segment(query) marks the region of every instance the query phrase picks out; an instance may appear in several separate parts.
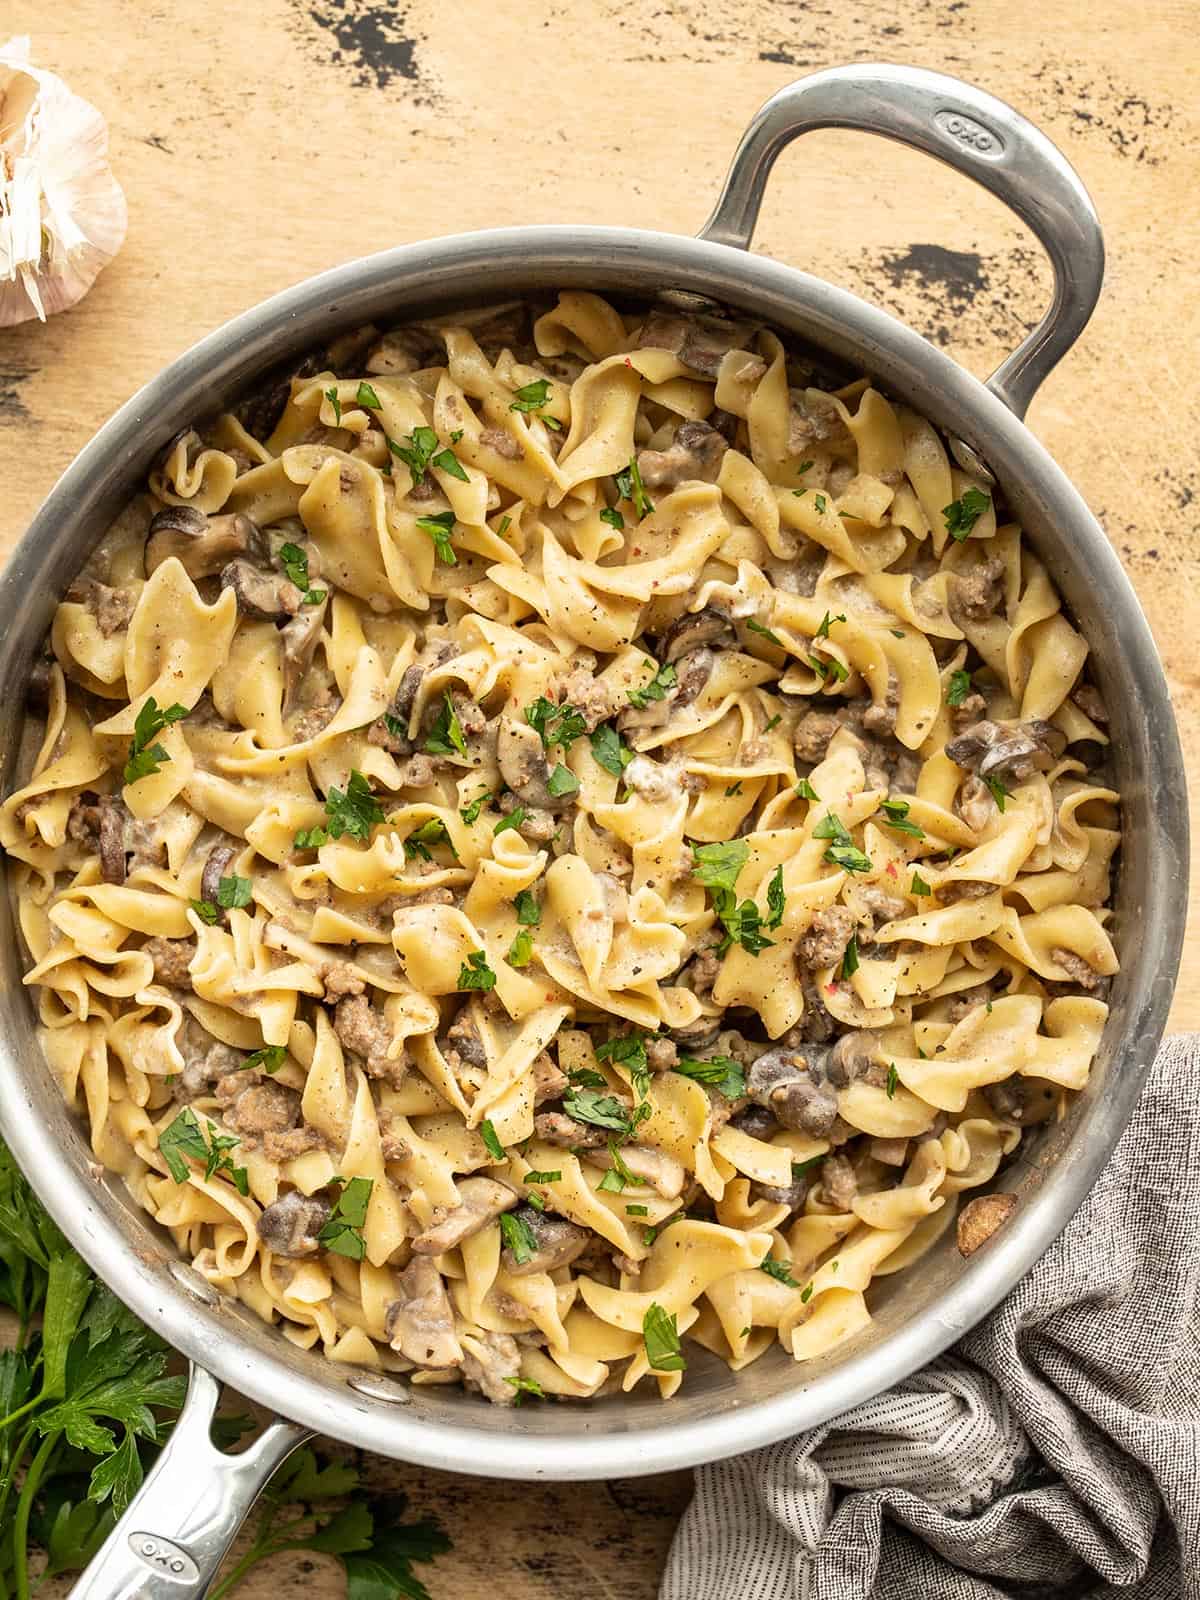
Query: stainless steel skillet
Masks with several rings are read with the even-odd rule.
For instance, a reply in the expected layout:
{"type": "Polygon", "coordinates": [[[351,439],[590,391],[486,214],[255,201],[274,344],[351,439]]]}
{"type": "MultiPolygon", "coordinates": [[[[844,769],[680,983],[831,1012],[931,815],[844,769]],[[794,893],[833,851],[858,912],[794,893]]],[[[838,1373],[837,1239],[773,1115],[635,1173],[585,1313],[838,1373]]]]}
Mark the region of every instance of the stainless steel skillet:
{"type": "Polygon", "coordinates": [[[75,1592],[92,1596],[198,1596],[271,1470],[311,1430],[424,1466],[519,1479],[577,1479],[656,1472],[744,1451],[832,1417],[922,1366],[980,1318],[1036,1261],[1082,1200],[1125,1126],[1165,1022],[1182,938],[1187,848],[1184,771],[1163,675],[1139,604],[1103,534],[1077,493],[1020,420],[1035,389],[1084,328],[1100,290],[1104,254],[1095,213],[1079,179],[1047,140],[1006,105],[957,81],[912,68],[858,64],[805,78],[772,97],[741,143],[714,214],[697,240],[618,228],[543,227],[486,231],[388,251],[308,280],[226,325],[175,362],[115,415],[66,472],[38,514],[1,579],[0,745],[11,785],[25,682],[58,598],[115,511],[139,485],[160,446],[185,423],[217,408],[267,368],[347,327],[531,291],[577,286],[648,299],[665,288],[715,298],[781,327],[874,377],[987,462],[1092,645],[1097,679],[1109,706],[1125,833],[1116,904],[1116,938],[1124,961],[1092,1080],[1065,1120],[1022,1151],[1002,1180],[1023,1201],[1010,1225],[966,1265],[947,1241],[908,1272],[877,1284],[872,1329],[836,1357],[798,1369],[779,1352],[737,1376],[700,1354],[679,1397],[666,1406],[649,1393],[502,1412],[452,1390],[419,1390],[297,1350],[244,1308],[224,1302],[93,1166],[83,1133],[65,1110],[37,1046],[10,917],[0,1006],[0,1125],[22,1166],[66,1234],[118,1295],[194,1363],[184,1417],[148,1482],[75,1592]],[[1008,203],[1037,233],[1054,263],[1055,295],[1043,322],[985,386],[903,325],[849,293],[747,251],[766,180],[778,152],[800,132],[831,126],[877,133],[913,146],[967,173],[1008,203]],[[241,1457],[222,1457],[207,1441],[220,1378],[274,1411],[281,1418],[241,1457]]]}

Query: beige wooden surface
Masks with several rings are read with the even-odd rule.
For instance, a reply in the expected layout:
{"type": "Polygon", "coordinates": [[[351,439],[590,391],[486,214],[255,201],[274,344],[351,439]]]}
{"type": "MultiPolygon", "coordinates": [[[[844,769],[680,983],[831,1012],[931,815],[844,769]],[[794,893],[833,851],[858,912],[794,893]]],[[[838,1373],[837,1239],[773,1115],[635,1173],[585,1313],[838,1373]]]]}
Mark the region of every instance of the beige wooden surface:
{"type": "MultiPolygon", "coordinates": [[[[1106,227],[1110,267],[1103,305],[1081,343],[1034,404],[1029,421],[1099,514],[1143,601],[1165,660],[1190,758],[1200,763],[1200,667],[1195,610],[1200,554],[1200,430],[1194,376],[1200,318],[1193,284],[1199,247],[1195,11],[1189,0],[1136,8],[1115,0],[566,0],[515,7],[478,0],[203,0],[3,0],[0,29],[33,34],[36,57],[100,105],[111,120],[114,165],[128,194],[131,230],[122,254],[79,308],[47,325],[0,333],[0,552],[6,552],[57,475],[105,416],[167,361],[232,314],[321,268],[392,244],[486,226],[547,221],[625,223],[688,233],[702,224],[743,124],[765,96],[801,73],[850,59],[893,59],[963,74],[1022,108],[1062,146],[1088,183],[1106,227]]],[[[779,161],[755,247],[838,282],[906,318],[978,374],[991,369],[1035,321],[1048,293],[1049,271],[1024,228],[964,180],[921,158],[860,136],[818,133],[779,161]]],[[[378,1463],[369,1470],[443,1516],[457,1549],[428,1574],[435,1600],[518,1594],[522,1600],[650,1600],[687,1484],[684,1476],[562,1488],[480,1483],[378,1463]]],[[[286,1558],[256,1581],[253,1593],[303,1588],[323,1600],[340,1593],[331,1566],[286,1558]]],[[[1200,1027],[1200,941],[1192,937],[1173,1019],[1176,1027],[1200,1027]]]]}

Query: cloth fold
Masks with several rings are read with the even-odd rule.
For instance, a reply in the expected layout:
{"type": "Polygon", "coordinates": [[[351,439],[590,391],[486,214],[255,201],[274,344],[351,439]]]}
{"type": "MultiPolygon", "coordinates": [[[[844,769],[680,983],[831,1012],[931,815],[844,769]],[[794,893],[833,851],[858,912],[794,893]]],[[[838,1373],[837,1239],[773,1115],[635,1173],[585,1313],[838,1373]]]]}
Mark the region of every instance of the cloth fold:
{"type": "Polygon", "coordinates": [[[698,1470],[694,1498],[674,1539],[660,1600],[1041,1600],[1200,1600],[1200,1344],[1196,1297],[1200,1274],[1200,1035],[1165,1042],[1126,1132],[1096,1185],[1059,1240],[997,1309],[947,1354],[893,1389],[816,1429],[768,1448],[698,1470]]]}

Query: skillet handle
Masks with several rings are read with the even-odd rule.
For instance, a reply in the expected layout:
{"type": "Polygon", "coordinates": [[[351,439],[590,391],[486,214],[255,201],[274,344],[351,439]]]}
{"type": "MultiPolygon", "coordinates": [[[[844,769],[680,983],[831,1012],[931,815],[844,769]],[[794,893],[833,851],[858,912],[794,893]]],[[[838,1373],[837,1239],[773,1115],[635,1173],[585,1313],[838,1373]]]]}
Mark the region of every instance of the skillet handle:
{"type": "Polygon", "coordinates": [[[983,185],[1020,216],[1043,244],[1054,268],[1054,291],[1051,304],[1039,325],[987,380],[987,386],[1021,419],[1046,375],[1069,350],[1089,320],[1100,293],[1104,268],[1104,246],[1097,214],[1084,185],[1067,160],[1045,136],[1006,103],[953,77],[901,65],[860,63],[814,73],[780,90],[761,107],[738,147],[716,206],[699,237],[743,249],[749,248],[768,177],[778,155],[796,136],[818,128],[843,128],[878,134],[929,154],[983,185]]]}
{"type": "Polygon", "coordinates": [[[109,1537],[72,1591],[72,1600],[201,1600],[251,1507],[275,1470],[311,1433],[297,1424],[274,1421],[244,1452],[231,1456],[214,1448],[209,1433],[221,1389],[209,1372],[192,1364],[186,1398],[178,1422],[149,1475],[109,1537]]]}

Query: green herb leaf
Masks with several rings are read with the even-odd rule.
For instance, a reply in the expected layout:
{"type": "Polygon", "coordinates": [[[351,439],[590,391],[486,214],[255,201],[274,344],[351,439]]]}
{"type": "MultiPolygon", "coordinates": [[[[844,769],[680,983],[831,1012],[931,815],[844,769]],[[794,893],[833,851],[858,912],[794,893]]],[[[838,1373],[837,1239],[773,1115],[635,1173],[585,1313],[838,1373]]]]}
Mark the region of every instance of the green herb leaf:
{"type": "Polygon", "coordinates": [[[559,704],[542,696],[524,708],[525,720],[538,732],[544,748],[548,750],[557,745],[568,751],[573,742],[587,732],[585,716],[578,708],[568,703],[559,704]]]}
{"type": "Polygon", "coordinates": [[[332,785],[326,797],[325,806],[330,838],[337,839],[346,834],[362,840],[369,838],[373,827],[385,820],[385,813],[370,789],[367,779],[361,772],[351,769],[345,792],[332,785]]]}
{"type": "Polygon", "coordinates": [[[856,934],[852,935],[847,944],[844,951],[838,974],[840,980],[849,979],[859,968],[859,954],[856,934]]]}
{"type": "Polygon", "coordinates": [[[813,1284],[811,1280],[800,1295],[800,1300],[802,1304],[807,1304],[811,1298],[813,1291],[813,1284]]]}
{"type": "Polygon", "coordinates": [[[298,850],[316,849],[328,842],[329,834],[326,829],[318,826],[307,829],[302,829],[297,831],[294,838],[294,848],[298,850]]]}
{"type": "MultiPolygon", "coordinates": [[[[802,475],[811,469],[815,465],[814,461],[810,459],[803,462],[797,467],[797,474],[802,475]]],[[[801,493],[805,491],[801,490],[802,491],[795,491],[801,493]]]]}
{"type": "Polygon", "coordinates": [[[782,642],[774,632],[753,618],[747,620],[746,625],[748,631],[759,635],[767,639],[769,643],[783,649],[782,642]]]}
{"type": "MultiPolygon", "coordinates": [[[[550,392],[550,381],[544,378],[525,385],[515,391],[515,397],[510,406],[510,410],[526,414],[540,412],[548,403],[550,392]]],[[[557,419],[548,416],[541,419],[556,428],[560,426],[557,419]]]]}
{"type": "Polygon", "coordinates": [[[560,797],[578,792],[580,786],[579,781],[571,771],[560,762],[552,770],[547,781],[547,788],[550,794],[556,797],[560,797]]]}
{"type": "Polygon", "coordinates": [[[495,530],[499,537],[504,537],[512,523],[511,515],[505,514],[500,519],[495,530]]]}
{"type": "Polygon", "coordinates": [[[928,896],[932,894],[932,890],[926,881],[921,878],[918,872],[914,869],[910,890],[911,893],[919,896],[928,896]]]}
{"type": "Polygon", "coordinates": [[[328,399],[335,416],[335,424],[341,424],[342,411],[338,391],[335,385],[323,391],[324,397],[328,399]]]}
{"type": "Polygon", "coordinates": [[[356,394],[356,402],[360,407],[378,410],[381,404],[377,394],[372,385],[364,380],[359,382],[356,394]]]}
{"type": "Polygon", "coordinates": [[[769,915],[765,925],[769,929],[778,928],[782,922],[786,906],[786,900],[783,884],[783,868],[781,864],[776,869],[768,884],[767,898],[769,915]]]}
{"type": "Polygon", "coordinates": [[[721,1055],[706,1059],[699,1059],[681,1056],[672,1070],[690,1079],[713,1086],[727,1099],[740,1099],[746,1092],[744,1068],[733,1058],[721,1055]]]}
{"type": "Polygon", "coordinates": [[[631,1126],[630,1115],[624,1103],[611,1094],[601,1094],[593,1089],[577,1089],[572,1086],[563,1098],[564,1109],[568,1115],[579,1121],[625,1134],[629,1133],[631,1126]]]}
{"type": "Polygon", "coordinates": [[[994,777],[989,777],[984,780],[1001,814],[1005,812],[1007,799],[1011,798],[1011,794],[1000,780],[994,777]]]}
{"type": "Polygon", "coordinates": [[[824,859],[852,873],[866,873],[872,870],[872,863],[869,857],[854,845],[833,844],[826,850],[824,859]]]}
{"type": "Polygon", "coordinates": [[[692,845],[693,863],[693,875],[700,884],[709,889],[733,891],[739,874],[749,858],[749,844],[744,838],[731,841],[692,845]]]}
{"type": "Polygon", "coordinates": [[[896,1066],[893,1062],[889,1067],[886,1079],[886,1093],[889,1100],[894,1097],[899,1080],[896,1066]]]}
{"type": "Polygon", "coordinates": [[[639,519],[653,512],[654,506],[646,493],[635,455],[631,458],[626,468],[615,475],[615,481],[621,497],[631,502],[639,519]]]}
{"type": "Polygon", "coordinates": [[[519,930],[511,943],[506,955],[507,962],[513,967],[520,968],[528,966],[532,958],[533,945],[532,934],[528,928],[519,930]]]}
{"type": "Polygon", "coordinates": [[[952,708],[957,708],[963,705],[971,692],[972,685],[970,672],[963,670],[955,670],[950,676],[946,701],[947,705],[952,708]]]}
{"type": "Polygon", "coordinates": [[[643,1204],[627,1204],[625,1207],[626,1214],[630,1216],[648,1216],[648,1207],[643,1204]]]}
{"type": "Polygon", "coordinates": [[[601,724],[590,736],[590,744],[593,757],[601,767],[615,777],[620,778],[625,768],[634,758],[634,753],[624,742],[614,727],[609,724],[601,724]]]}
{"type": "Polygon", "coordinates": [[[526,814],[525,807],[517,806],[493,826],[493,834],[498,835],[510,829],[518,829],[525,819],[526,814]]]}
{"type": "Polygon", "coordinates": [[[839,614],[833,618],[827,610],[815,634],[815,638],[826,639],[830,636],[830,629],[832,625],[839,622],[844,623],[847,619],[845,614],[839,614]]]}
{"type": "Polygon", "coordinates": [[[807,778],[801,778],[795,786],[795,792],[797,796],[809,801],[819,802],[820,797],[807,778]]]}
{"type": "Polygon", "coordinates": [[[406,859],[418,858],[427,861],[433,861],[430,846],[446,845],[457,860],[453,844],[442,818],[429,818],[404,839],[403,844],[406,859]]]}
{"type": "Polygon", "coordinates": [[[768,1256],[759,1264],[760,1270],[777,1281],[791,1288],[798,1288],[800,1283],[792,1276],[785,1263],[768,1256]]]}
{"type": "Polygon", "coordinates": [[[782,720],[781,714],[776,714],[765,724],[763,730],[764,734],[771,732],[782,720]]]}
{"type": "Polygon", "coordinates": [[[221,921],[221,909],[213,903],[205,900],[189,899],[189,906],[202,921],[211,927],[221,921]]]}
{"type": "Polygon", "coordinates": [[[187,716],[188,708],[176,703],[161,711],[153,696],[149,696],[137,713],[129,754],[123,773],[125,784],[132,784],[145,777],[155,774],[161,765],[171,759],[163,745],[150,743],[163,729],[187,716]]]}
{"type": "Polygon", "coordinates": [[[823,515],[826,511],[827,507],[826,497],[822,494],[818,493],[814,495],[814,504],[818,513],[823,515]]]}
{"type": "Polygon", "coordinates": [[[362,1232],[373,1187],[374,1179],[355,1177],[344,1184],[333,1206],[329,1218],[317,1234],[318,1243],[333,1252],[354,1260],[363,1261],[365,1248],[362,1232]]]}
{"type": "Polygon", "coordinates": [[[549,1184],[561,1181],[562,1173],[560,1169],[542,1171],[530,1169],[520,1181],[525,1185],[542,1184],[549,1184]]]}
{"type": "Polygon", "coordinates": [[[625,526],[624,518],[620,512],[614,508],[606,507],[599,512],[600,520],[611,526],[618,531],[623,531],[625,526]]]}
{"type": "Polygon", "coordinates": [[[505,1375],[504,1381],[512,1386],[517,1392],[517,1398],[515,1404],[519,1405],[523,1395],[527,1393],[539,1398],[545,1398],[545,1392],[540,1384],[535,1380],[518,1375],[510,1376],[505,1375]]]}
{"type": "Polygon", "coordinates": [[[677,670],[674,664],[666,664],[658,668],[650,682],[637,689],[628,691],[628,700],[635,709],[644,709],[650,702],[659,702],[665,699],[669,690],[677,685],[677,670]]]}
{"type": "Polygon", "coordinates": [[[485,789],[482,793],[477,796],[460,809],[459,814],[465,824],[472,825],[477,821],[483,808],[492,798],[490,792],[485,789]]]}
{"type": "Polygon", "coordinates": [[[658,1371],[684,1371],[687,1364],[682,1353],[676,1315],[667,1313],[662,1306],[654,1301],[643,1317],[643,1336],[648,1363],[651,1368],[658,1371]]]}
{"type": "Polygon", "coordinates": [[[261,1068],[269,1075],[278,1071],[286,1059],[287,1049],[285,1045],[268,1045],[251,1052],[240,1064],[239,1070],[261,1068]]]}
{"type": "Polygon", "coordinates": [[[517,894],[513,902],[519,924],[531,927],[539,926],[541,919],[541,911],[537,899],[530,889],[522,889],[517,894]]]}
{"type": "Polygon", "coordinates": [[[244,908],[252,902],[252,880],[234,874],[220,878],[218,885],[218,905],[224,909],[244,908]]]}
{"type": "Polygon", "coordinates": [[[536,1255],[538,1250],[537,1237],[528,1221],[516,1214],[510,1212],[501,1214],[499,1221],[504,1244],[510,1251],[517,1265],[524,1265],[536,1255]]]}
{"type": "Polygon", "coordinates": [[[412,486],[416,487],[424,478],[431,459],[439,444],[436,432],[431,428],[423,426],[415,428],[407,443],[402,444],[387,436],[387,442],[390,452],[408,466],[412,477],[412,486]]]}
{"type": "Polygon", "coordinates": [[[469,482],[468,474],[451,450],[446,448],[431,458],[430,465],[463,482],[469,482]]]}
{"type": "Polygon", "coordinates": [[[480,1132],[482,1140],[486,1148],[496,1161],[502,1161],[507,1160],[507,1153],[490,1119],[484,1119],[480,1125],[480,1132]]]}
{"type": "Polygon", "coordinates": [[[962,497],[942,509],[947,531],[954,539],[960,542],[966,539],[979,519],[989,508],[991,502],[990,497],[973,487],[966,490],[962,497]]]}
{"type": "Polygon", "coordinates": [[[495,973],[488,964],[485,951],[477,950],[469,953],[466,962],[461,965],[456,987],[460,991],[489,991],[494,988],[497,980],[495,973]]]}
{"type": "Polygon", "coordinates": [[[886,819],[887,825],[896,831],[920,839],[926,838],[924,831],[917,825],[907,820],[910,807],[908,802],[885,800],[878,807],[886,819]]]}
{"type": "Polygon", "coordinates": [[[434,544],[436,559],[448,565],[457,565],[457,556],[452,543],[451,535],[456,522],[454,511],[448,511],[417,518],[416,526],[428,535],[434,544]]]}
{"type": "Polygon", "coordinates": [[[424,748],[427,752],[447,756],[466,755],[467,749],[463,729],[449,692],[444,693],[444,704],[426,739],[424,748]]]}

